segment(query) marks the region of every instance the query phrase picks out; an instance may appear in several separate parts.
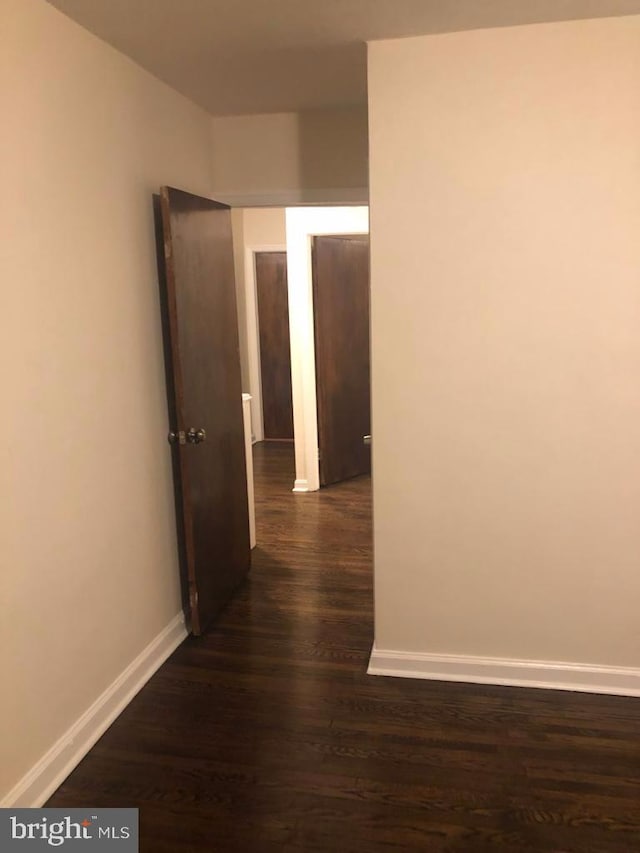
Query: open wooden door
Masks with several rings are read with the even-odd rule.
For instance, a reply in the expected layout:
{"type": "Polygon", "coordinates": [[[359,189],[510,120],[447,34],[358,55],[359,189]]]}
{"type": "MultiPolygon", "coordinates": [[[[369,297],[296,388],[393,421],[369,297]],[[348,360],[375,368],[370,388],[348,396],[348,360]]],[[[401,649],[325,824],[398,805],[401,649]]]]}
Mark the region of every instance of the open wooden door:
{"type": "Polygon", "coordinates": [[[255,256],[256,290],[257,294],[263,418],[265,440],[281,440],[294,441],[293,421],[291,366],[287,278],[287,252],[257,252],[255,256]]]}
{"type": "Polygon", "coordinates": [[[225,205],[165,186],[160,193],[164,266],[160,277],[166,288],[163,297],[170,423],[169,439],[173,446],[179,533],[183,545],[182,568],[187,614],[193,634],[201,634],[214,620],[248,572],[250,561],[249,525],[238,334],[230,209],[225,205]]]}
{"type": "Polygon", "coordinates": [[[313,243],[313,285],[320,481],[321,485],[328,485],[360,474],[369,473],[371,469],[370,447],[364,442],[365,436],[370,436],[369,270],[369,241],[367,235],[315,237],[313,243]]]}

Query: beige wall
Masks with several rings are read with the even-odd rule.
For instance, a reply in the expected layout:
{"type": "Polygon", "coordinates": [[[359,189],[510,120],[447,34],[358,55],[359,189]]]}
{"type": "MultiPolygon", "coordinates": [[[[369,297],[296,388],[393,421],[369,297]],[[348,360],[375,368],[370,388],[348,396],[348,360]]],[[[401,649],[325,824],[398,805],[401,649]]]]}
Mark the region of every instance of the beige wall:
{"type": "Polygon", "coordinates": [[[251,208],[243,210],[244,234],[244,243],[246,247],[280,245],[286,244],[285,208],[251,208]]]}
{"type": "Polygon", "coordinates": [[[151,195],[164,182],[205,194],[210,192],[210,117],[40,0],[3,0],[0,88],[6,121],[0,139],[2,171],[2,330],[0,340],[3,374],[0,468],[2,483],[0,606],[0,670],[2,674],[0,799],[170,620],[180,611],[180,604],[157,287],[151,195]]]}
{"type": "Polygon", "coordinates": [[[294,113],[212,118],[214,187],[217,197],[234,205],[317,203],[345,203],[366,201],[368,180],[368,149],[367,112],[365,106],[294,113]]]}
{"type": "Polygon", "coordinates": [[[640,245],[640,20],[639,16],[440,35],[371,44],[369,68],[370,99],[376,642],[385,649],[640,667],[640,245]]]}

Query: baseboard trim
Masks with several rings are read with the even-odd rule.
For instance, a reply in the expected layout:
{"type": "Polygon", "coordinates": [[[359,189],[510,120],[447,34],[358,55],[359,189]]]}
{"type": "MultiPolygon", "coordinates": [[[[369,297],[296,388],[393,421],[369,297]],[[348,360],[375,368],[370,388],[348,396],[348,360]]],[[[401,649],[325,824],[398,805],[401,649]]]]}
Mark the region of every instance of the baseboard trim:
{"type": "Polygon", "coordinates": [[[296,479],[294,483],[294,487],[292,491],[296,493],[303,493],[309,491],[308,480],[306,479],[296,479]]]}
{"type": "Polygon", "coordinates": [[[171,621],[111,684],[0,802],[0,808],[41,807],[59,786],[173,651],[183,642],[187,635],[183,614],[179,613],[171,621]]]}
{"type": "Polygon", "coordinates": [[[619,668],[569,663],[416,653],[379,649],[373,645],[367,674],[372,675],[511,686],[527,687],[640,697],[640,669],[624,667],[619,668]]]}

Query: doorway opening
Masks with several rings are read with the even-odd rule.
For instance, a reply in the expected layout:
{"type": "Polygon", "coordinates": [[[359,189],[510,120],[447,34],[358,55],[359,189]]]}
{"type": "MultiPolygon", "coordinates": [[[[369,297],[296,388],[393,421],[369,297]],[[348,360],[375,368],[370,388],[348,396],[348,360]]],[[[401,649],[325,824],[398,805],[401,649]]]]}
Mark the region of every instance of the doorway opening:
{"type": "MultiPolygon", "coordinates": [[[[158,257],[166,339],[169,440],[172,450],[180,555],[186,616],[193,633],[202,633],[227,606],[247,573],[253,544],[256,566],[268,567],[273,555],[261,548],[260,535],[253,541],[252,509],[254,485],[262,483],[256,495],[265,542],[279,540],[287,559],[287,571],[298,567],[302,550],[313,563],[324,542],[334,549],[332,515],[343,497],[355,519],[362,521],[364,537],[370,529],[370,477],[356,478],[357,471],[343,471],[344,483],[322,474],[331,492],[321,496],[318,453],[319,411],[336,410],[335,400],[348,401],[337,427],[356,421],[347,408],[358,394],[369,403],[368,366],[356,376],[368,386],[364,395],[357,381],[346,393],[335,384],[357,361],[350,348],[352,340],[364,341],[368,357],[368,264],[368,208],[311,208],[281,210],[286,249],[286,301],[284,297],[284,272],[272,269],[282,245],[237,245],[232,234],[233,211],[223,204],[166,187],[162,189],[158,257]],[[280,295],[272,304],[287,308],[264,340],[285,339],[288,310],[290,394],[289,422],[265,419],[264,393],[258,370],[260,418],[255,430],[281,440],[268,442],[283,449],[277,460],[273,454],[252,453],[250,420],[242,415],[250,405],[241,392],[252,369],[247,356],[250,347],[260,357],[258,310],[260,300],[255,277],[263,261],[267,271],[267,286],[278,286],[280,295]],[[252,251],[248,271],[253,287],[247,291],[245,275],[239,282],[232,258],[252,251]],[[289,487],[279,492],[278,461],[290,466],[289,487]],[[360,303],[349,304],[354,269],[360,284],[360,303]],[[235,321],[250,318],[248,303],[254,307],[254,328],[235,321]],[[328,365],[331,382],[316,377],[328,365]],[[294,446],[285,435],[293,420],[294,446]],[[316,492],[301,500],[290,492],[316,492]],[[253,477],[253,459],[260,463],[253,477]]],[[[357,445],[369,428],[368,420],[357,425],[357,445]]],[[[349,544],[341,557],[336,549],[334,558],[349,560],[349,544]]]]}
{"type": "Polygon", "coordinates": [[[243,377],[250,393],[253,441],[292,440],[284,428],[290,413],[282,328],[288,314],[291,388],[290,396],[295,452],[294,492],[316,491],[321,486],[370,470],[370,436],[368,210],[366,206],[332,207],[250,208],[234,209],[234,234],[240,315],[246,317],[245,336],[243,377]],[[285,252],[287,300],[283,300],[285,252]]]}

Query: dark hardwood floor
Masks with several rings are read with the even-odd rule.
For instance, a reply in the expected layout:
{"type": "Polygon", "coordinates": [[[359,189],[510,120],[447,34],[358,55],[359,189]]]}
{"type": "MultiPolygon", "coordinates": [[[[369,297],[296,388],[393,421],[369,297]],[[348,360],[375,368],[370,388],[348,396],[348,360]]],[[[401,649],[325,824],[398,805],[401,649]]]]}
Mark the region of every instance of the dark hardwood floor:
{"type": "Polygon", "coordinates": [[[292,446],[276,444],[255,447],[258,542],[250,578],[208,637],[187,640],[150,681],[47,804],[51,806],[139,806],[142,852],[183,853],[190,851],[422,851],[590,853],[640,851],[640,700],[582,694],[371,677],[365,675],[372,637],[371,506],[369,478],[359,478],[311,495],[292,495],[292,446]]]}

